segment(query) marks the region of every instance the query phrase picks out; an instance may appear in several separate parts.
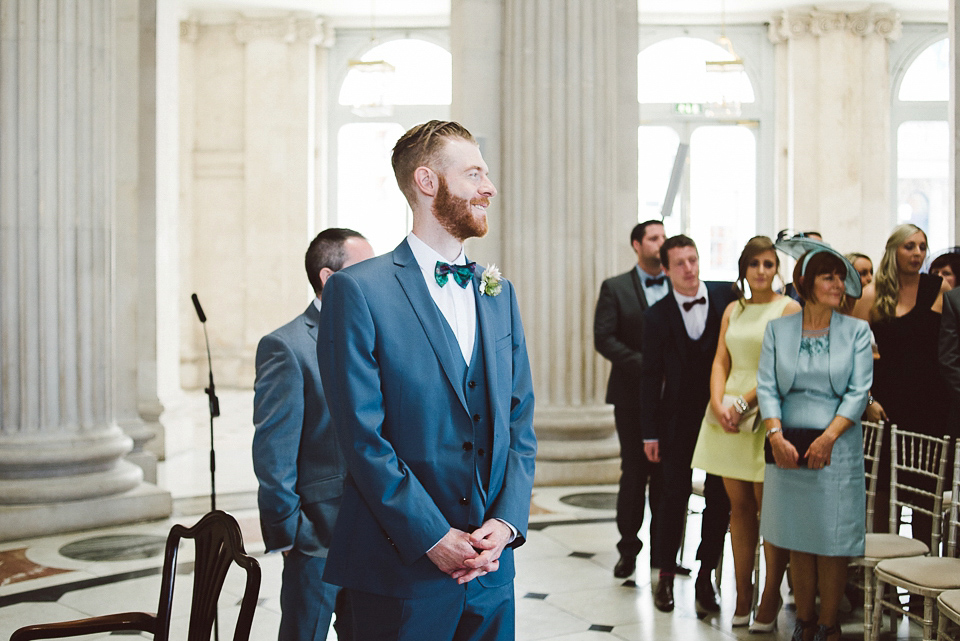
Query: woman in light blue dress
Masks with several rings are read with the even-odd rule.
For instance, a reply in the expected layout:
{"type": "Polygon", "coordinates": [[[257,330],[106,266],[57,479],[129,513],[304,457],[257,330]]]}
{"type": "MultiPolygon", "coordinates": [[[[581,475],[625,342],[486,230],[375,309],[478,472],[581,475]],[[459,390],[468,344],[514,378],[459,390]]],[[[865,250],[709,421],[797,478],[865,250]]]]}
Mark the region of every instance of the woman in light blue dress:
{"type": "Polygon", "coordinates": [[[848,557],[864,554],[865,528],[864,469],[860,417],[865,409],[872,380],[873,363],[868,323],[838,313],[845,292],[859,294],[859,287],[845,286],[848,275],[859,280],[859,276],[842,256],[825,245],[799,258],[793,280],[806,303],[802,313],[773,320],[767,326],[759,365],[757,395],[767,437],[776,463],[766,465],[761,524],[763,538],[789,551],[797,612],[793,641],[824,641],[838,639],[837,610],[845,587],[848,557]],[[788,439],[801,443],[801,434],[786,436],[783,429],[824,431],[807,446],[798,447],[788,439]],[[818,618],[815,602],[819,591],[821,607],[818,618]]]}

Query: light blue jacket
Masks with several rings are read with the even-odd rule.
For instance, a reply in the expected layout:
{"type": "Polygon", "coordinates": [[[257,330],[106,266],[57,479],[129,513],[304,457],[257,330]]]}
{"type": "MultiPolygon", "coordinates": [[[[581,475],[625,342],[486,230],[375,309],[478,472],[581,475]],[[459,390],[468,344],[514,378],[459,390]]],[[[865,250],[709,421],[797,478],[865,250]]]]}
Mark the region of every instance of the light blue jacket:
{"type": "MultiPolygon", "coordinates": [[[[841,400],[836,414],[858,423],[865,409],[873,376],[873,363],[869,326],[865,321],[833,312],[829,327],[829,380],[834,393],[841,400]]],[[[766,328],[759,365],[757,393],[760,413],[764,419],[782,419],[781,403],[793,386],[800,349],[802,330],[802,312],[769,321],[766,328]]]]}

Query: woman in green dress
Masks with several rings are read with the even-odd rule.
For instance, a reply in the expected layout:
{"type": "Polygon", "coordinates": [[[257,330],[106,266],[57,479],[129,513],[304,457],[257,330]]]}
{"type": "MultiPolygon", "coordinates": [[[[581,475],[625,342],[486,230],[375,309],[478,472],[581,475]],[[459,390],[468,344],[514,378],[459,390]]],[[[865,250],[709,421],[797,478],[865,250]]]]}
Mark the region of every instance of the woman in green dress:
{"type": "MultiPolygon", "coordinates": [[[[750,624],[753,587],[754,560],[759,528],[758,514],[762,499],[764,468],[762,430],[755,430],[757,370],[765,328],[769,320],[801,311],[800,306],[790,298],[774,292],[773,282],[779,271],[779,259],[771,240],[763,235],[749,240],[739,258],[738,287],[740,298],[725,309],[711,376],[711,401],[703,422],[691,466],[722,477],[731,505],[730,527],[737,588],[737,604],[733,620],[734,628],[750,624]]],[[[787,560],[786,552],[765,543],[766,580],[762,599],[750,629],[754,632],[768,632],[774,630],[781,603],[779,589],[787,560]]]]}

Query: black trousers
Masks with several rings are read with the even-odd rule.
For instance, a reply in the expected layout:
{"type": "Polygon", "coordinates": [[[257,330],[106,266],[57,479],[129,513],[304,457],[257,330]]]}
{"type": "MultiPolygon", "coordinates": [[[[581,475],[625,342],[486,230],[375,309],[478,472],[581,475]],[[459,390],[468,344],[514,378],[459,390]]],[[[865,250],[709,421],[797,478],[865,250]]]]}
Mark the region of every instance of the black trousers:
{"type": "MultiPolygon", "coordinates": [[[[675,562],[680,548],[688,502],[691,491],[692,473],[690,465],[693,452],[667,452],[665,457],[661,449],[661,462],[662,486],[659,527],[656,532],[658,557],[651,563],[656,567],[671,568],[675,562]]],[[[722,554],[724,542],[729,523],[730,505],[721,477],[707,474],[704,491],[705,507],[702,515],[700,544],[697,553],[697,558],[701,563],[700,572],[716,569],[722,554]]]]}
{"type": "Polygon", "coordinates": [[[621,470],[616,509],[616,520],[620,539],[617,545],[619,553],[625,557],[635,557],[642,548],[643,544],[638,535],[642,525],[646,506],[646,496],[649,487],[651,514],[650,530],[651,534],[651,560],[658,551],[654,535],[659,524],[659,502],[661,490],[660,464],[649,462],[644,452],[643,440],[640,430],[640,407],[625,408],[617,404],[614,408],[615,423],[620,444],[621,470]]]}

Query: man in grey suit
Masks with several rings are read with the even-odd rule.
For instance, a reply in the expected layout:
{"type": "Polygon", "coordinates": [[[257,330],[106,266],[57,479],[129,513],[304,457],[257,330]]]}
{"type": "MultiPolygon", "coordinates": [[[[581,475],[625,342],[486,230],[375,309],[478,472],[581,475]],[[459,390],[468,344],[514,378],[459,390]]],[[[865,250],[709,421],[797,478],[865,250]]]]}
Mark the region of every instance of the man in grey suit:
{"type": "MultiPolygon", "coordinates": [[[[614,577],[627,578],[635,572],[636,558],[642,547],[638,534],[642,524],[646,505],[645,499],[649,482],[651,515],[650,531],[652,544],[658,523],[658,504],[661,487],[659,465],[649,461],[645,454],[641,430],[640,385],[640,372],[643,359],[642,348],[643,312],[670,292],[669,282],[662,270],[659,251],[666,238],[662,221],[650,220],[636,225],[631,232],[631,245],[637,257],[637,264],[626,273],[607,279],[602,283],[596,307],[594,323],[594,342],[596,350],[612,363],[605,401],[614,405],[615,425],[620,444],[621,474],[617,503],[616,520],[620,538],[617,544],[620,557],[614,568],[614,577]]],[[[659,557],[651,548],[651,560],[659,557]]]]}
{"type": "Polygon", "coordinates": [[[321,581],[331,536],[342,493],[346,465],[332,428],[317,364],[317,335],[323,287],[330,275],[342,268],[374,256],[371,246],[358,232],[333,227],[320,233],[311,243],[305,257],[306,272],[317,298],[294,320],[264,337],[257,348],[254,411],[253,463],[259,482],[258,500],[262,532],[267,552],[282,551],[284,556],[281,596],[280,641],[323,641],[326,637],[336,603],[338,639],[351,639],[345,605],[337,587],[321,581]]]}

